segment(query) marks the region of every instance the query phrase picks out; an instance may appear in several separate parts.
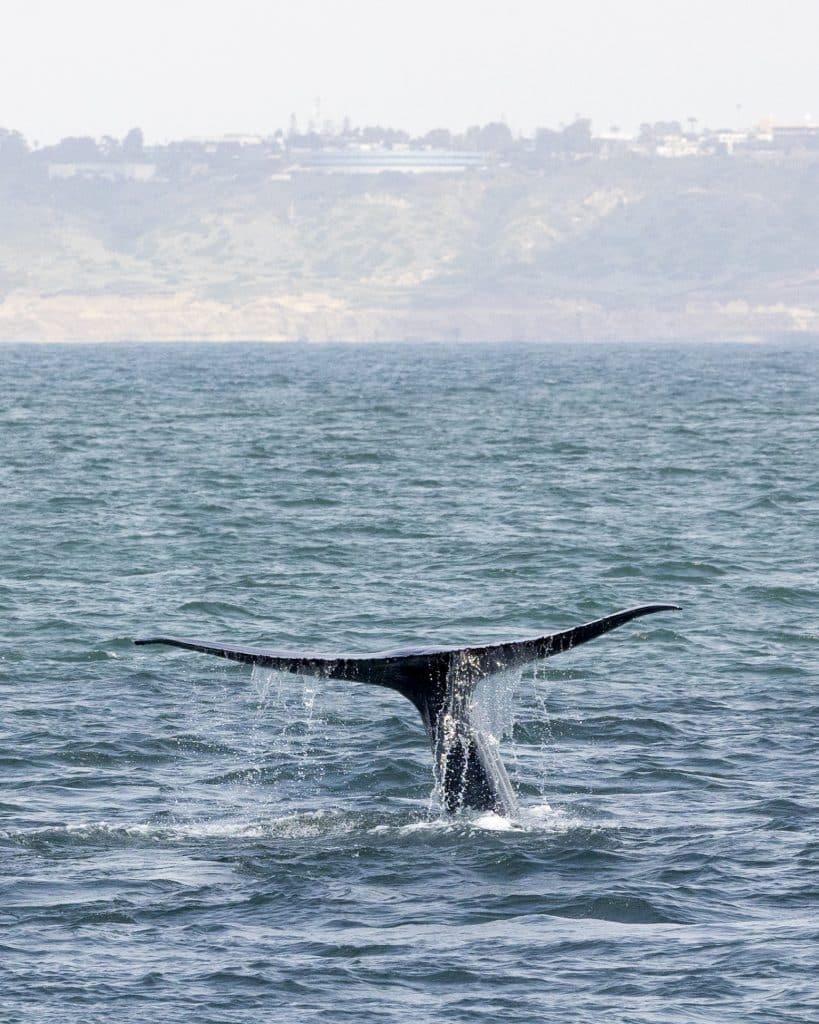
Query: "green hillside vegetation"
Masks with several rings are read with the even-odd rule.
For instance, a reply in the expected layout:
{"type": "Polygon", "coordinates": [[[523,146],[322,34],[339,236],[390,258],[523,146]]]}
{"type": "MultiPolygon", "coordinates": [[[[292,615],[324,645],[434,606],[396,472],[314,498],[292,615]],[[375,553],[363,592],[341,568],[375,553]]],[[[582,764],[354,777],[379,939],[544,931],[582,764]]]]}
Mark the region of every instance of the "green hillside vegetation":
{"type": "MultiPolygon", "coordinates": [[[[332,333],[333,315],[359,316],[360,336],[375,316],[383,334],[391,320],[410,336],[434,332],[435,318],[465,319],[461,335],[480,334],[481,315],[488,317],[486,336],[495,336],[498,317],[505,316],[513,336],[515,317],[530,317],[517,333],[529,336],[540,317],[546,331],[556,303],[636,318],[730,304],[798,307],[806,318],[819,311],[819,162],[762,162],[724,157],[671,160],[630,155],[615,159],[567,159],[538,167],[502,166],[450,175],[349,175],[295,174],[288,180],[274,180],[269,173],[252,176],[206,175],[144,182],[56,179],[2,170],[0,190],[0,337],[29,336],[13,310],[42,308],[68,297],[88,303],[116,297],[149,302],[184,295],[190,309],[203,302],[240,320],[248,303],[305,300],[303,336],[317,334],[310,324],[310,296],[324,296],[324,332],[332,333]],[[422,327],[403,330],[413,318],[422,327]]],[[[786,318],[781,329],[806,329],[786,318]]],[[[71,334],[70,323],[51,332],[71,334]]]]}

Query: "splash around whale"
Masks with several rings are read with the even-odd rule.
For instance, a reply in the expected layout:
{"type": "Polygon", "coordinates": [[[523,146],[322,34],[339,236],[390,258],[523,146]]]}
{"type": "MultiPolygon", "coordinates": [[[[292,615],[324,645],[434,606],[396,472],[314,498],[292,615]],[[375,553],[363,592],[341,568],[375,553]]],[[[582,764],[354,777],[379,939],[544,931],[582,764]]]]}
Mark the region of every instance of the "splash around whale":
{"type": "Polygon", "coordinates": [[[473,714],[473,698],[477,684],[488,676],[562,653],[642,616],[681,608],[673,604],[651,604],[628,609],[555,633],[524,640],[469,647],[442,647],[396,650],[361,656],[326,656],[284,652],[267,649],[161,635],[137,638],[135,644],[163,644],[295,674],[351,681],[393,689],[408,699],[420,713],[432,749],[435,780],[447,812],[462,810],[490,811],[512,817],[518,809],[514,789],[500,757],[496,739],[480,727],[473,714]]]}

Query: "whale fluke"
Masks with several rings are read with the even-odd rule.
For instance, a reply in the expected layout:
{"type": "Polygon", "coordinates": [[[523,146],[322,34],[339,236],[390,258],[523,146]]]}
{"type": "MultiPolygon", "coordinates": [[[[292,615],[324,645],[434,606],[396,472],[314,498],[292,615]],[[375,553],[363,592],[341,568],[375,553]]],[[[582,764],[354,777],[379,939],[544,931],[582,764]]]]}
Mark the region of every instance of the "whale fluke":
{"type": "Polygon", "coordinates": [[[420,713],[432,747],[436,781],[448,811],[466,808],[512,814],[515,808],[514,791],[499,756],[495,740],[475,727],[470,720],[472,696],[477,682],[489,675],[562,653],[644,615],[681,609],[675,604],[651,604],[628,609],[558,632],[529,639],[466,647],[434,647],[392,650],[368,655],[324,655],[282,651],[195,639],[160,635],[137,638],[135,644],[162,644],[282,671],[331,679],[342,679],[395,689],[412,702],[420,713]]]}

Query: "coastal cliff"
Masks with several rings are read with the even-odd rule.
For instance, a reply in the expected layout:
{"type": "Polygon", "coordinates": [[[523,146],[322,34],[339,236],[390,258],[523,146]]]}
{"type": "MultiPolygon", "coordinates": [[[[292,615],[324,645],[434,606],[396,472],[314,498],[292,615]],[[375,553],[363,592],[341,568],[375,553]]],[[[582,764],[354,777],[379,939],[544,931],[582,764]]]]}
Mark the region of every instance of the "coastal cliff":
{"type": "Polygon", "coordinates": [[[615,160],[572,160],[541,168],[488,167],[449,175],[359,175],[300,174],[108,181],[0,177],[0,341],[235,340],[282,341],[760,339],[783,334],[819,334],[819,162],[772,162],[719,158],[672,160],[631,156],[615,160]]]}

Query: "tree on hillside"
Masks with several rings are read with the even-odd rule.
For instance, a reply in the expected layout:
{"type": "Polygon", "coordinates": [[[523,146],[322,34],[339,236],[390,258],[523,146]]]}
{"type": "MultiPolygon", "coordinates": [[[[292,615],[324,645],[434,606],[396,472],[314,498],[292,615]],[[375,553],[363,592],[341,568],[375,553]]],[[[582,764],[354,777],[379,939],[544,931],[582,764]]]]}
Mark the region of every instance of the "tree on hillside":
{"type": "Polygon", "coordinates": [[[29,147],[23,135],[17,131],[0,128],[0,165],[10,166],[22,163],[29,156],[29,147]]]}
{"type": "Polygon", "coordinates": [[[106,135],[102,137],[99,146],[99,150],[107,159],[114,159],[121,154],[121,146],[120,142],[117,138],[106,135]]]}
{"type": "Polygon", "coordinates": [[[73,162],[86,163],[99,161],[101,155],[96,142],[92,137],[66,137],[61,140],[57,144],[42,151],[51,160],[57,162],[73,162]]]}
{"type": "Polygon", "coordinates": [[[382,145],[386,147],[391,147],[398,144],[407,144],[410,140],[410,136],[405,131],[377,126],[366,126],[362,128],[360,136],[363,142],[371,144],[382,145]]]}
{"type": "Polygon", "coordinates": [[[450,149],[452,146],[452,135],[448,129],[438,128],[430,131],[423,137],[422,141],[424,144],[436,149],[450,149]]]}
{"type": "Polygon", "coordinates": [[[591,129],[591,121],[586,118],[579,118],[565,128],[562,133],[565,152],[577,154],[593,152],[593,147],[591,129]]]}
{"type": "Polygon", "coordinates": [[[682,134],[682,124],[678,121],[659,121],[654,123],[644,123],[640,125],[639,141],[643,143],[653,143],[670,136],[678,136],[682,134]]]}
{"type": "Polygon", "coordinates": [[[543,156],[552,156],[563,152],[563,146],[562,133],[545,127],[540,127],[536,130],[535,139],[535,149],[537,153],[543,156]]]}
{"type": "Polygon", "coordinates": [[[594,148],[591,132],[591,123],[589,119],[581,118],[557,131],[542,127],[537,130],[535,138],[535,151],[544,156],[554,156],[566,154],[585,154],[593,152],[594,148]]]}
{"type": "Polygon", "coordinates": [[[134,127],[125,136],[122,143],[122,152],[125,157],[132,160],[138,160],[142,158],[144,154],[144,139],[142,131],[139,127],[134,127]]]}
{"type": "Polygon", "coordinates": [[[505,152],[512,148],[514,144],[513,136],[507,124],[503,122],[491,122],[477,130],[474,136],[473,143],[476,149],[487,152],[505,152]]]}

